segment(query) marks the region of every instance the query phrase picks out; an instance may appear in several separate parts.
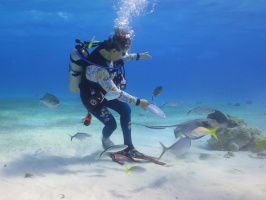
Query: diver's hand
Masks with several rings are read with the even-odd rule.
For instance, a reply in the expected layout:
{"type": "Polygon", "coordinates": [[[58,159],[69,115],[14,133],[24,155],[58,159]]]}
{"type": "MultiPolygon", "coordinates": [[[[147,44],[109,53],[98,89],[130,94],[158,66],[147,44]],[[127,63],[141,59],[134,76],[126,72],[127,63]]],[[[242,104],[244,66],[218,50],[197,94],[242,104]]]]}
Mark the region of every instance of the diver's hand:
{"type": "Polygon", "coordinates": [[[144,53],[139,53],[140,57],[140,59],[151,59],[152,58],[150,54],[147,52],[142,52],[144,53]]]}
{"type": "Polygon", "coordinates": [[[146,100],[144,99],[140,99],[140,102],[138,106],[143,109],[147,108],[150,103],[146,100]]]}

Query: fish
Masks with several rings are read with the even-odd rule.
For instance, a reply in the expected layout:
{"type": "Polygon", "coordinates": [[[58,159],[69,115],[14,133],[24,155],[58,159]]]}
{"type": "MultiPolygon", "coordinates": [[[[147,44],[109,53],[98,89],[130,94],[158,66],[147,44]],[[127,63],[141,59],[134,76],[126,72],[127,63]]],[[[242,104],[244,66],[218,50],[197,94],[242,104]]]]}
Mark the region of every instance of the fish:
{"type": "Polygon", "coordinates": [[[71,138],[71,142],[73,138],[75,138],[81,141],[82,141],[87,138],[90,137],[91,137],[93,136],[87,133],[83,133],[79,132],[74,135],[73,136],[69,135],[71,138]]]}
{"type": "Polygon", "coordinates": [[[113,153],[124,150],[125,149],[129,146],[127,145],[122,144],[120,145],[113,145],[109,147],[100,153],[102,154],[99,155],[99,159],[104,153],[110,154],[111,153],[113,153]]]}
{"type": "Polygon", "coordinates": [[[181,136],[183,134],[187,136],[188,135],[194,130],[199,127],[203,127],[205,128],[212,129],[218,126],[220,126],[216,120],[212,119],[211,119],[205,118],[207,119],[198,119],[190,120],[180,124],[178,124],[174,130],[175,137],[177,138],[181,136]]]}
{"type": "Polygon", "coordinates": [[[153,104],[149,104],[149,106],[145,109],[147,110],[156,116],[157,116],[161,118],[166,118],[166,115],[165,114],[160,108],[153,104]]]}
{"type": "Polygon", "coordinates": [[[182,135],[184,134],[184,135],[188,134],[198,127],[204,127],[210,129],[212,129],[218,126],[220,126],[219,131],[224,129],[228,127],[228,120],[226,116],[221,112],[217,110],[215,110],[215,112],[211,114],[208,115],[207,118],[197,119],[187,121],[179,124],[169,125],[158,125],[154,126],[150,125],[146,125],[135,123],[130,123],[133,124],[143,126],[147,128],[154,129],[162,129],[172,127],[176,127],[174,130],[174,134],[176,138],[178,138],[182,135]]]}
{"type": "Polygon", "coordinates": [[[239,107],[240,105],[240,103],[235,103],[234,106],[239,107]]]}
{"type": "Polygon", "coordinates": [[[108,91],[104,96],[104,98],[108,100],[108,101],[111,100],[115,99],[119,97],[121,95],[122,91],[108,91]]]}
{"type": "Polygon", "coordinates": [[[166,147],[162,142],[158,142],[161,144],[163,150],[161,154],[158,159],[158,160],[163,156],[165,152],[169,150],[169,151],[173,153],[177,156],[181,156],[185,154],[189,149],[191,145],[191,139],[188,137],[181,137],[180,139],[169,147],[166,147]]]}
{"type": "Polygon", "coordinates": [[[161,86],[157,86],[152,93],[152,100],[153,102],[153,97],[155,97],[162,93],[163,91],[163,87],[161,86]]]}
{"type": "Polygon", "coordinates": [[[197,119],[191,120],[177,125],[174,131],[175,137],[177,138],[183,134],[186,135],[193,131],[195,129],[199,127],[204,127],[210,129],[212,129],[218,126],[220,126],[219,131],[228,127],[228,120],[227,118],[221,111],[215,110],[215,112],[208,115],[207,118],[197,119]]]}
{"type": "Polygon", "coordinates": [[[249,104],[253,104],[253,103],[251,100],[247,100],[246,103],[249,104]]]}
{"type": "Polygon", "coordinates": [[[215,109],[209,107],[203,106],[199,106],[201,107],[197,107],[188,111],[187,116],[190,112],[194,112],[198,114],[207,114],[207,115],[215,112],[215,109]]]}
{"type": "Polygon", "coordinates": [[[161,107],[162,109],[166,104],[168,106],[175,107],[180,105],[184,102],[181,100],[172,100],[174,101],[169,101],[163,104],[161,107]]]}
{"type": "Polygon", "coordinates": [[[189,133],[185,134],[188,137],[192,139],[198,139],[208,134],[211,134],[214,138],[218,140],[218,138],[216,134],[216,132],[219,128],[221,126],[218,126],[212,129],[205,128],[205,127],[200,126],[196,128],[189,133]]]}
{"type": "Polygon", "coordinates": [[[141,173],[148,171],[146,169],[140,166],[133,166],[129,168],[126,166],[126,173],[132,172],[136,172],[141,173]]]}
{"type": "Polygon", "coordinates": [[[40,102],[44,104],[46,106],[50,108],[52,108],[57,107],[60,103],[59,99],[54,95],[52,94],[46,93],[40,100],[40,102]]]}

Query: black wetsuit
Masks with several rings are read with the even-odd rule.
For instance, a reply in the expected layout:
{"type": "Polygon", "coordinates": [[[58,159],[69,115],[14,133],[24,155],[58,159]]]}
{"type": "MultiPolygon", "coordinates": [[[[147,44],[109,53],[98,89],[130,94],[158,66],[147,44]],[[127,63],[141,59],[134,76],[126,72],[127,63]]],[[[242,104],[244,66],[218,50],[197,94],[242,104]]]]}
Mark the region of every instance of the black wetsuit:
{"type": "MultiPolygon", "coordinates": [[[[103,127],[102,133],[103,137],[109,137],[114,131],[117,127],[116,121],[114,117],[110,112],[108,108],[113,110],[120,114],[120,122],[123,134],[124,140],[124,144],[127,145],[129,149],[134,148],[132,143],[131,134],[131,109],[128,104],[117,99],[107,101],[106,99],[102,99],[102,95],[106,94],[106,92],[97,82],[89,81],[86,77],[85,71],[82,75],[80,86],[79,84],[80,90],[80,96],[83,104],[89,112],[104,124],[104,129],[103,127]]],[[[90,54],[89,58],[90,62],[103,66],[107,66],[108,59],[107,61],[99,52],[100,48],[98,47],[90,54]]]]}

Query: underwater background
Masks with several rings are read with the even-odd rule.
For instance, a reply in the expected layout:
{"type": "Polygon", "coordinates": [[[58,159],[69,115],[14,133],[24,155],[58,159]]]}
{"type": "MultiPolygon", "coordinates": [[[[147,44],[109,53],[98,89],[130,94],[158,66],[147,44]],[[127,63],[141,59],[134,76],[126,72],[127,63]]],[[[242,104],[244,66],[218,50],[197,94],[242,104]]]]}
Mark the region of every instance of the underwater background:
{"type": "MultiPolygon", "coordinates": [[[[60,0],[1,0],[0,5],[0,50],[1,54],[0,79],[0,200],[24,200],[34,199],[53,200],[65,198],[69,200],[152,199],[175,199],[192,200],[197,199],[264,200],[266,195],[266,138],[266,61],[265,57],[266,37],[266,0],[78,0],[72,1],[60,0]],[[101,141],[103,125],[93,116],[90,126],[84,126],[84,121],[87,111],[82,104],[79,95],[70,93],[69,88],[69,67],[70,53],[76,44],[75,39],[90,41],[95,35],[95,40],[105,40],[111,35],[115,26],[122,27],[131,33],[132,39],[131,53],[149,52],[153,59],[129,62],[125,64],[127,84],[126,92],[134,96],[152,101],[152,92],[158,86],[163,86],[163,92],[153,99],[153,103],[162,109],[167,118],[161,118],[136,106],[132,106],[132,140],[137,150],[147,155],[159,157],[163,150],[161,143],[169,148],[181,140],[176,138],[175,131],[178,126],[199,119],[206,119],[206,113],[195,112],[195,108],[210,108],[222,113],[239,127],[230,127],[224,132],[219,132],[217,142],[228,144],[246,141],[250,144],[256,139],[262,143],[263,152],[253,152],[236,148],[232,150],[212,148],[209,141],[214,139],[210,134],[192,141],[190,147],[184,156],[178,157],[169,150],[159,159],[167,165],[162,166],[151,163],[131,163],[125,160],[127,168],[136,165],[145,169],[144,173],[126,173],[126,167],[113,162],[109,156],[99,156],[103,150],[101,141]],[[45,93],[54,94],[60,101],[60,105],[52,108],[43,105],[45,93]],[[92,135],[82,141],[72,136],[77,133],[92,135]],[[161,129],[147,128],[150,126],[167,126],[161,129]]],[[[114,144],[123,144],[122,131],[119,122],[119,115],[111,110],[118,125],[111,137],[114,144]]],[[[176,148],[174,153],[179,153],[180,149],[176,148]]]]}
{"type": "Polygon", "coordinates": [[[95,36],[95,40],[105,40],[110,36],[115,26],[121,25],[132,32],[133,42],[131,52],[140,52],[149,51],[153,59],[126,63],[127,92],[133,95],[150,100],[151,94],[155,87],[160,85],[164,86],[164,92],[156,98],[160,100],[168,98],[186,99],[196,101],[214,101],[218,99],[233,103],[240,101],[260,99],[265,103],[266,93],[266,81],[265,77],[266,67],[265,51],[266,41],[266,2],[262,0],[224,0],[220,1],[206,0],[128,0],[102,0],[92,1],[78,0],[74,1],[28,0],[7,0],[0,3],[1,17],[0,48],[1,54],[0,93],[1,97],[41,97],[47,92],[63,97],[78,98],[78,96],[70,93],[68,89],[69,66],[69,55],[75,44],[75,39],[90,40],[95,36]]]}

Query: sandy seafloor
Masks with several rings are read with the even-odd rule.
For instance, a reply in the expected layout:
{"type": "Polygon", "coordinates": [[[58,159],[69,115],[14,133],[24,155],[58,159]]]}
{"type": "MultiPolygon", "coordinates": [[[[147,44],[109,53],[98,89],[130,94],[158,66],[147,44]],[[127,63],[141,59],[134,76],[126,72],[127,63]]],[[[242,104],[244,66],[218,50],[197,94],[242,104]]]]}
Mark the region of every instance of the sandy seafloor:
{"type": "MultiPolygon", "coordinates": [[[[102,126],[94,117],[91,125],[87,127],[83,125],[82,120],[86,113],[79,99],[61,99],[61,106],[51,109],[46,107],[38,102],[38,98],[7,99],[1,98],[0,103],[0,121],[1,125],[0,136],[0,200],[47,200],[62,199],[66,200],[123,199],[145,200],[149,199],[156,200],[190,200],[199,199],[262,200],[266,199],[266,159],[258,159],[254,153],[241,151],[235,152],[235,156],[230,158],[223,157],[227,152],[210,150],[207,141],[211,136],[208,135],[198,140],[192,141],[192,145],[187,154],[180,158],[175,157],[172,153],[168,152],[160,159],[168,164],[164,166],[149,163],[139,164],[127,163],[128,167],[141,165],[147,171],[143,173],[125,173],[125,166],[121,166],[111,161],[109,157],[97,158],[102,151],[101,138],[101,132],[102,126]],[[73,135],[78,132],[90,133],[93,137],[82,141],[74,139],[71,143],[69,135],[73,135]],[[27,173],[33,174],[31,178],[24,178],[27,173]]],[[[175,142],[173,128],[169,128],[158,130],[132,125],[133,142],[136,148],[143,153],[154,156],[159,156],[162,150],[159,141],[169,146],[175,142]]],[[[240,106],[228,105],[228,101],[218,102],[208,105],[234,117],[243,118],[249,126],[259,127],[265,135],[266,129],[265,103],[255,101],[251,104],[246,104],[244,99],[240,106]]],[[[176,124],[197,118],[204,118],[205,116],[194,114],[186,115],[187,109],[185,103],[178,107],[165,107],[166,119],[160,119],[136,107],[132,107],[132,122],[150,125],[169,125],[176,124]]],[[[122,144],[122,135],[120,126],[110,138],[117,144],[122,144]]]]}

